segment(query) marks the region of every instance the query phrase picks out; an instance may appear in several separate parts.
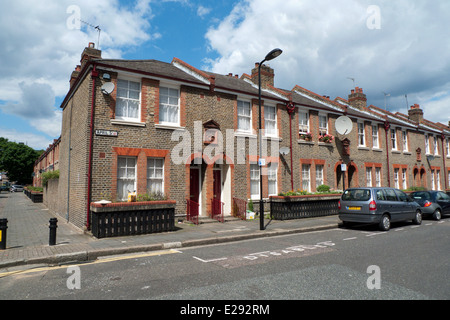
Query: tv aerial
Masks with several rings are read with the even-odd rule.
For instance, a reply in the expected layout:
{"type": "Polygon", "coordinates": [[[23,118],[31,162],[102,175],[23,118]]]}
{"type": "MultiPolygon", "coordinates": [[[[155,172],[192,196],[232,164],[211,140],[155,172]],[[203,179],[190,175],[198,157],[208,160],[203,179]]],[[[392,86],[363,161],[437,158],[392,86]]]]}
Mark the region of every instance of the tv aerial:
{"type": "Polygon", "coordinates": [[[353,124],[350,118],[346,116],[342,116],[337,119],[336,120],[335,124],[336,130],[339,134],[343,135],[347,135],[352,131],[353,125],[353,124]]]}
{"type": "Polygon", "coordinates": [[[80,19],[77,19],[81,22],[93,28],[98,31],[98,39],[97,44],[99,49],[100,47],[100,38],[101,30],[99,25],[95,26],[87,22],[80,19]]]}

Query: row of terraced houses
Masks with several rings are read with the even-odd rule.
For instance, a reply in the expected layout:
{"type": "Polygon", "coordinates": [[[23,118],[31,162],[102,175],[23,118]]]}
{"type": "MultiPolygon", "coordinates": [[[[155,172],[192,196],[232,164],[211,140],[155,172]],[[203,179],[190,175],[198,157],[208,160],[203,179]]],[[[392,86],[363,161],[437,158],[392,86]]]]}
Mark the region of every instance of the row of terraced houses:
{"type": "Polygon", "coordinates": [[[59,182],[51,196],[58,199],[58,204],[52,209],[62,216],[70,216],[70,222],[81,229],[89,223],[89,203],[101,200],[125,201],[130,190],[138,194],[159,193],[176,202],[176,214],[183,216],[186,212],[186,198],[199,203],[201,217],[209,215],[211,208],[210,199],[218,199],[223,202],[225,215],[231,213],[232,199],[259,199],[260,168],[262,172],[263,198],[298,189],[314,192],[319,185],[327,185],[336,190],[357,186],[388,186],[404,189],[421,186],[430,189],[448,189],[450,181],[450,125],[427,121],[419,105],[412,105],[407,114],[395,113],[367,104],[367,99],[362,88],[353,88],[346,99],[339,97],[333,100],[326,96],[319,95],[297,85],[291,91],[274,87],[274,70],[266,65],[261,65],[262,101],[262,128],[264,151],[261,155],[262,162],[259,166],[258,138],[258,64],[247,74],[240,76],[231,74],[223,75],[199,70],[176,57],[169,63],[153,60],[124,60],[102,59],[101,52],[91,43],[82,53],[81,62],[71,74],[70,89],[62,103],[63,117],[61,136],[36,163],[35,184],[39,184],[40,172],[53,169],[57,161],[60,172],[59,182]],[[353,130],[344,136],[336,132],[335,123],[340,116],[347,116],[352,120],[353,130]],[[345,180],[341,164],[346,164],[345,180]],[[54,158],[56,146],[58,160],[54,158]]]}

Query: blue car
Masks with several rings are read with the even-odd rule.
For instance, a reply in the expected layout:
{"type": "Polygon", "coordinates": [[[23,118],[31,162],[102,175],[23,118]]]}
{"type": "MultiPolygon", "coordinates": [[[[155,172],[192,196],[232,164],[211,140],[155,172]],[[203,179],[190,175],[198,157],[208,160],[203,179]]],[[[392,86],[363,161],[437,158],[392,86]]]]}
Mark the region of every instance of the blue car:
{"type": "Polygon", "coordinates": [[[443,217],[441,215],[450,214],[450,196],[445,193],[441,191],[417,191],[410,194],[410,197],[420,205],[422,213],[425,216],[431,217],[435,220],[439,220],[443,217]]]}

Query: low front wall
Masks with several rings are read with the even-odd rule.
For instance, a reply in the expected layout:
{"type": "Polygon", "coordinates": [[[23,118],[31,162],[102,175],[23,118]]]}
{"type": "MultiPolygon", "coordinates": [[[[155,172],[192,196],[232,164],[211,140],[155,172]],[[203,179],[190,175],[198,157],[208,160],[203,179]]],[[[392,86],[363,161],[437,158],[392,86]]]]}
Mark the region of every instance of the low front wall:
{"type": "Polygon", "coordinates": [[[43,201],[43,193],[41,192],[32,191],[25,189],[23,191],[28,198],[34,203],[42,203],[43,201]]]}
{"type": "Polygon", "coordinates": [[[340,193],[336,195],[317,195],[295,196],[286,197],[278,196],[270,197],[270,206],[272,219],[279,220],[288,220],[335,215],[338,215],[338,202],[341,196],[340,193]]]}
{"type": "Polygon", "coordinates": [[[91,215],[91,226],[92,234],[98,238],[122,236],[145,234],[170,231],[174,230],[175,211],[176,201],[150,201],[148,202],[114,203],[104,205],[96,203],[91,203],[90,207],[91,215]]]}

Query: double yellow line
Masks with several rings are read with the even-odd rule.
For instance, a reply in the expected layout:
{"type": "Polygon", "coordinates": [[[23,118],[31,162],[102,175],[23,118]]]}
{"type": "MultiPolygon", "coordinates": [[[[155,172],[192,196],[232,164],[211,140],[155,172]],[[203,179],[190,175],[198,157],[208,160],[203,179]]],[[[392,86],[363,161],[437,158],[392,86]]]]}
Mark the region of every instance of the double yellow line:
{"type": "Polygon", "coordinates": [[[165,255],[177,253],[180,253],[180,251],[172,249],[168,249],[170,250],[155,251],[147,253],[129,254],[131,255],[114,256],[107,258],[100,258],[94,261],[90,262],[75,264],[71,264],[55,266],[43,267],[34,268],[23,270],[5,272],[0,274],[0,278],[6,277],[11,275],[20,274],[24,274],[40,272],[68,268],[69,266],[73,266],[77,265],[80,266],[84,266],[102,263],[114,262],[116,261],[148,257],[165,255]]]}

